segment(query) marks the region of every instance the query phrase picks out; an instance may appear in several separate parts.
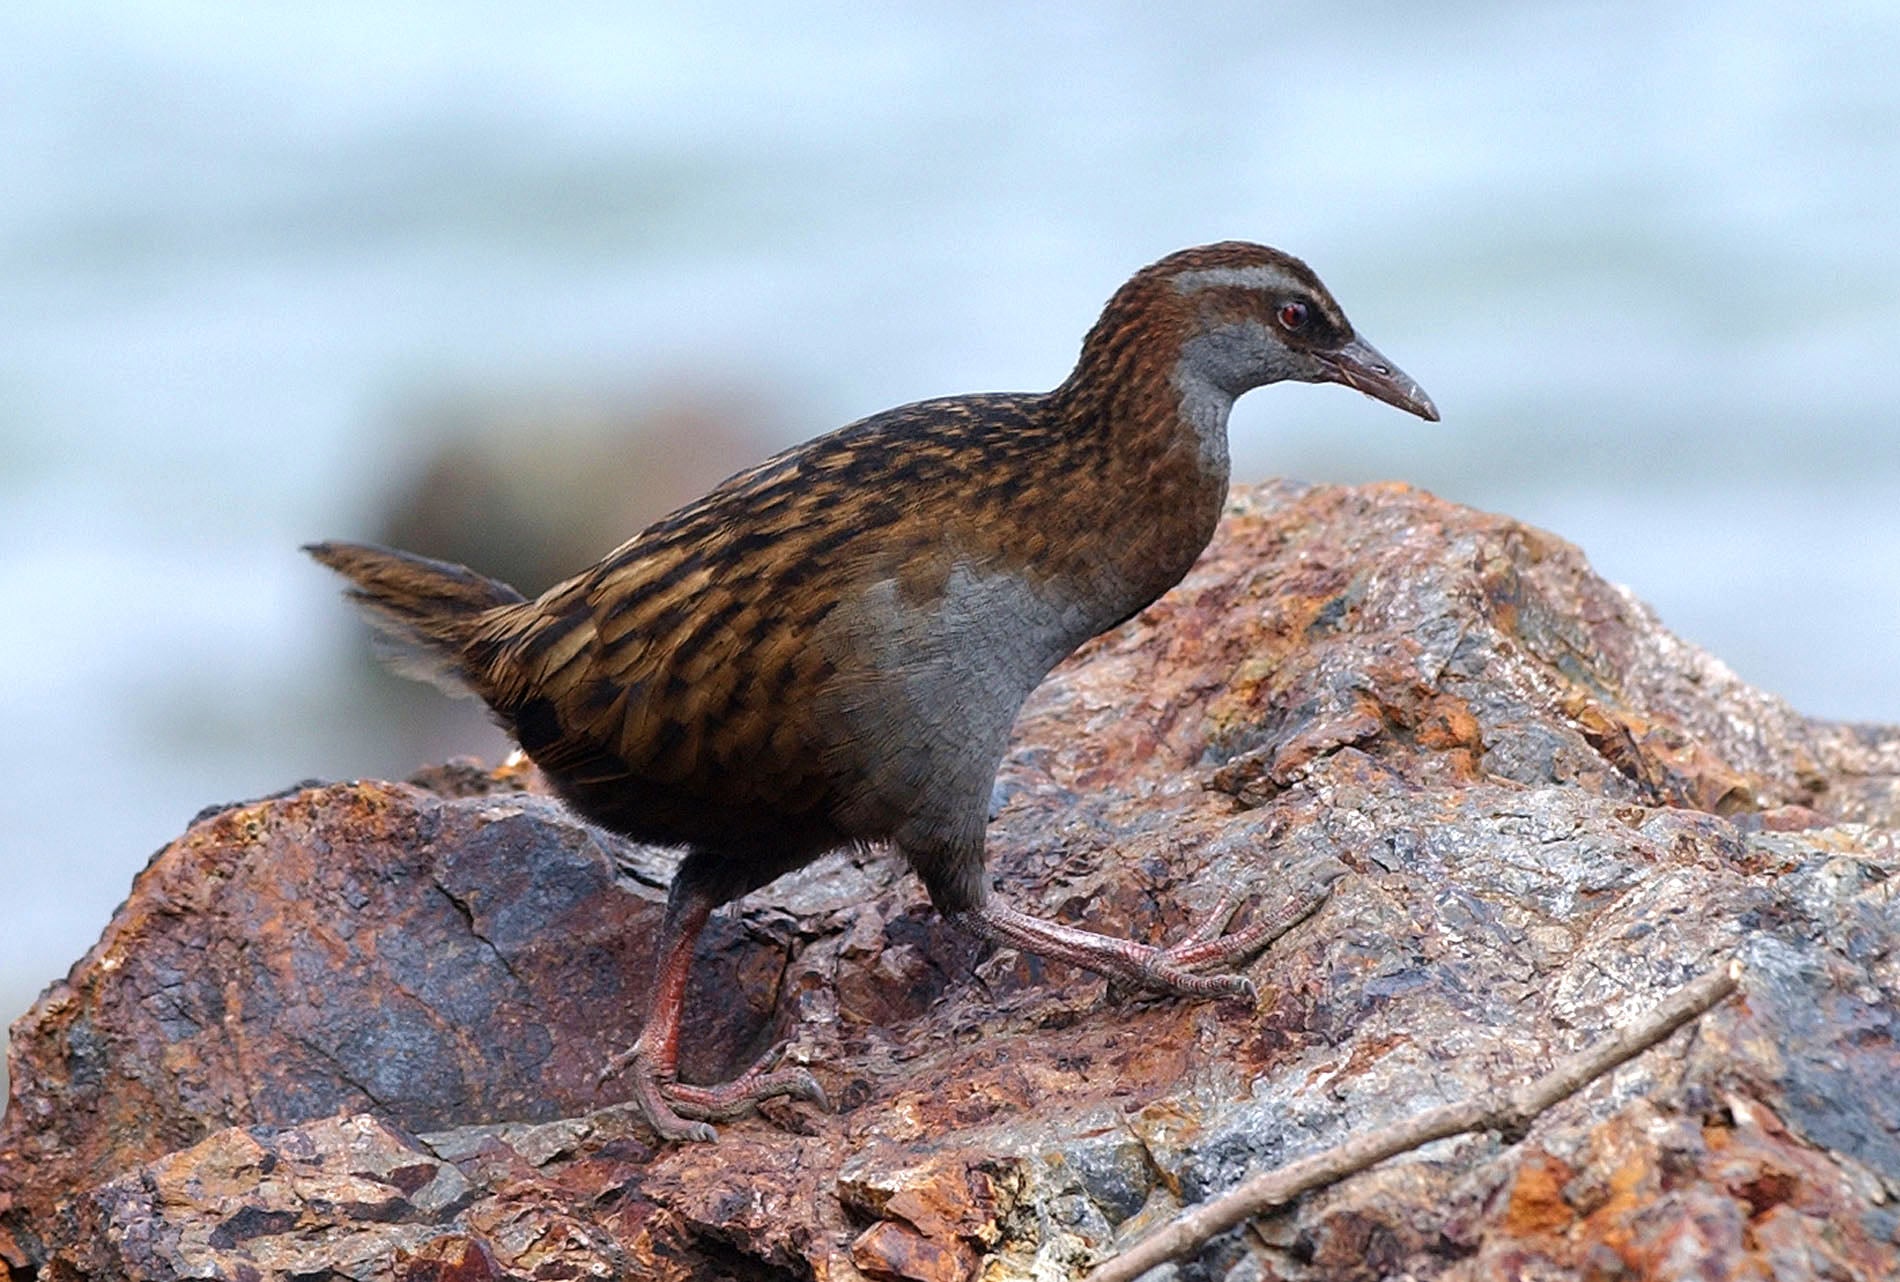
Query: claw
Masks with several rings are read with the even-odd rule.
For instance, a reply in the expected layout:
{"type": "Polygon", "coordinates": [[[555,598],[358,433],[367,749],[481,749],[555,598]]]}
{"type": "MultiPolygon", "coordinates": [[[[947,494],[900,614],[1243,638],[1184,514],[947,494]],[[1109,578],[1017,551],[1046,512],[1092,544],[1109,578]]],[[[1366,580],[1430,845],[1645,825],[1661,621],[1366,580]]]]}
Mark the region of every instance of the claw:
{"type": "Polygon", "coordinates": [[[788,1093],[788,1097],[800,1098],[814,1105],[822,1111],[829,1113],[834,1111],[820,1083],[806,1069],[795,1070],[802,1079],[802,1086],[797,1092],[788,1093]]]}

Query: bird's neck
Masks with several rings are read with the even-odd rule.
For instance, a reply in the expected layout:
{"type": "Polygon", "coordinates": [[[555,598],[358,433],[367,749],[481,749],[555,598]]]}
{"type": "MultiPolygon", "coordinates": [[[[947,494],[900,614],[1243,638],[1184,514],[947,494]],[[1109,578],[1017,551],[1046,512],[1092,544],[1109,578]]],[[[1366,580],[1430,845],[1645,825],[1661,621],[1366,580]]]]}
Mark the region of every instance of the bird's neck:
{"type": "Polygon", "coordinates": [[[1211,538],[1225,500],[1229,478],[1227,424],[1234,394],[1202,374],[1179,336],[1138,317],[1118,322],[1111,310],[1091,333],[1074,373],[1050,396],[1050,408],[1070,434],[1076,474],[1069,495],[1078,529],[1086,529],[1092,554],[1126,585],[1118,604],[1124,614],[1139,609],[1182,578],[1211,538]]]}
{"type": "Polygon", "coordinates": [[[1230,472],[1228,426],[1235,395],[1207,378],[1195,367],[1183,362],[1176,367],[1169,380],[1177,399],[1178,427],[1191,435],[1195,442],[1197,459],[1203,472],[1210,478],[1218,478],[1219,489],[1225,492],[1230,472]]]}

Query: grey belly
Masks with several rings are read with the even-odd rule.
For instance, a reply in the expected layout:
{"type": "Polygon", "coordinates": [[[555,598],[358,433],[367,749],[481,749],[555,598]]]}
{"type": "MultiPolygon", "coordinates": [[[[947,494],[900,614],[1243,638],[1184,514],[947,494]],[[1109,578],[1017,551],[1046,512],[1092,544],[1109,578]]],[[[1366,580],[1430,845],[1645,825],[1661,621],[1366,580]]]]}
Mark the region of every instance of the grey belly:
{"type": "Polygon", "coordinates": [[[839,774],[854,781],[833,817],[840,827],[861,840],[892,840],[914,855],[981,848],[991,787],[1021,705],[1052,667],[1104,626],[1103,613],[1034,586],[1022,576],[960,564],[952,569],[942,594],[926,603],[907,600],[895,581],[882,581],[828,618],[820,640],[839,673],[821,702],[829,740],[837,732],[837,751],[853,758],[839,774]]]}

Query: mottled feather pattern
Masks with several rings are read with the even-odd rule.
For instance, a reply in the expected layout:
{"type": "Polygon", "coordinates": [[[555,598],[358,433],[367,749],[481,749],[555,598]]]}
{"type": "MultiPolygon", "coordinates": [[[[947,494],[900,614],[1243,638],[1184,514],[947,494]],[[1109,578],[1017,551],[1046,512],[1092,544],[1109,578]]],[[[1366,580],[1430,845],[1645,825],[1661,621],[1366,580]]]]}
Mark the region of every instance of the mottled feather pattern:
{"type": "Polygon", "coordinates": [[[1011,474],[1038,457],[1053,462],[1064,442],[1032,413],[1043,397],[994,396],[922,403],[867,419],[744,472],[530,604],[494,616],[483,630],[484,693],[505,717],[531,693],[551,702],[565,745],[550,745],[544,753],[611,754],[631,773],[691,795],[809,810],[828,803],[817,698],[837,676],[836,661],[814,641],[850,584],[891,578],[924,598],[940,586],[955,556],[1006,567],[1048,550],[996,538],[1020,518],[1024,487],[995,480],[984,459],[1012,459],[1011,474]]]}

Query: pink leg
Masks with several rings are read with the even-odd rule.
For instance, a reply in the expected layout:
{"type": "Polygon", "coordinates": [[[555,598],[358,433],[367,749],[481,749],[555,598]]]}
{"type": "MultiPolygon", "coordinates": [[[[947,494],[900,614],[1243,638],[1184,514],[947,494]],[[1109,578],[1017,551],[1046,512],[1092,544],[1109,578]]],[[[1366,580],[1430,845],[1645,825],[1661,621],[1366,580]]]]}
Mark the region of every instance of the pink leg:
{"type": "Polygon", "coordinates": [[[1262,912],[1245,930],[1223,934],[1241,901],[1225,891],[1211,912],[1190,934],[1171,946],[1157,947],[1079,929],[1026,914],[991,898],[975,909],[951,915],[952,922],[982,937],[1155,990],[1194,997],[1256,996],[1252,981],[1241,975],[1201,975],[1192,972],[1210,965],[1236,962],[1258,953],[1317,909],[1330,893],[1330,883],[1316,896],[1294,901],[1273,912],[1262,912]]]}
{"type": "Polygon", "coordinates": [[[635,1104],[663,1140],[713,1141],[718,1135],[708,1120],[738,1116],[766,1098],[789,1095],[827,1106],[823,1091],[802,1067],[765,1072],[769,1055],[737,1078],[715,1087],[680,1084],[676,1079],[681,1012],[695,944],[714,905],[703,896],[687,895],[668,906],[658,957],[658,965],[641,1034],[632,1046],[612,1059],[598,1076],[603,1079],[629,1069],[635,1104]]]}

